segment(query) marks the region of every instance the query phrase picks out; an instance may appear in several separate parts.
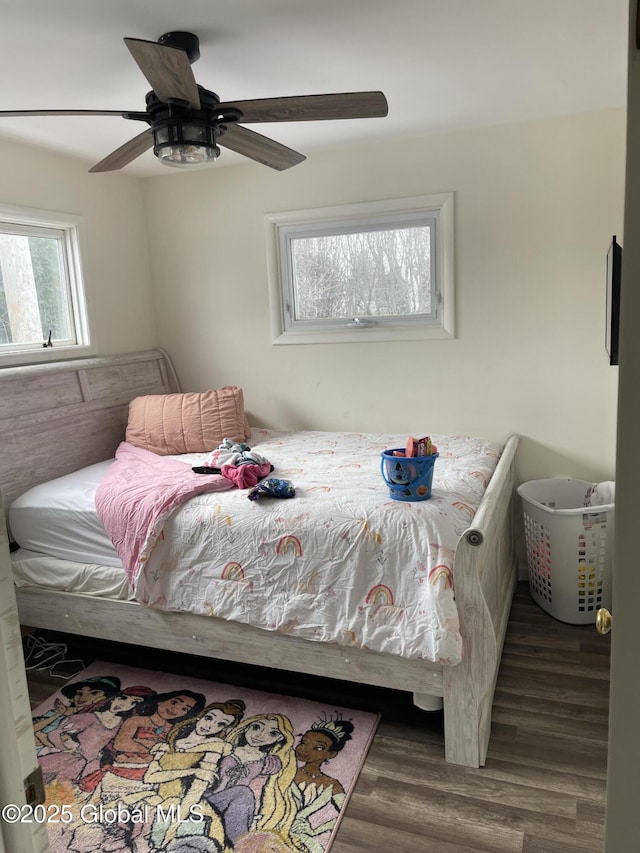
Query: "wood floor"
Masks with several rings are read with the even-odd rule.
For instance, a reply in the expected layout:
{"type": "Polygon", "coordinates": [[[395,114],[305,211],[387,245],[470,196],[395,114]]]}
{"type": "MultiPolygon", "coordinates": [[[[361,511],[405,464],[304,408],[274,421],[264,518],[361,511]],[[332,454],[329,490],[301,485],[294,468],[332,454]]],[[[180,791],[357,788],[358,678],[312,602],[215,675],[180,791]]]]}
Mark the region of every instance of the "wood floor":
{"type": "MultiPolygon", "coordinates": [[[[571,626],[555,621],[530,600],[526,584],[520,584],[514,600],[494,702],[492,734],[486,766],[477,770],[447,765],[443,759],[442,714],[418,712],[405,694],[292,675],[279,675],[253,667],[237,667],[196,658],[93,641],[70,649],[86,658],[125,663],[314,698],[334,696],[342,705],[380,711],[383,719],[330,853],[558,853],[597,853],[603,849],[606,776],[610,638],[599,635],[593,626],[571,626]]],[[[41,673],[28,673],[33,707],[59,688],[61,682],[41,673]]]]}

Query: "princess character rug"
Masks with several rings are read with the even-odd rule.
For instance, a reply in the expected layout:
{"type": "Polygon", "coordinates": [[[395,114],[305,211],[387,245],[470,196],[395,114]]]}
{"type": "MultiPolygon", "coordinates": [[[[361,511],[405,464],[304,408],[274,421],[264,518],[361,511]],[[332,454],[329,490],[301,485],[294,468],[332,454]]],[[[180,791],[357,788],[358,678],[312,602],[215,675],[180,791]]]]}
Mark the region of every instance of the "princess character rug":
{"type": "Polygon", "coordinates": [[[82,853],[126,851],[148,853],[327,853],[379,722],[378,715],[202,680],[96,661],[34,711],[33,723],[38,759],[43,773],[47,798],[44,808],[52,853],[82,853]]]}

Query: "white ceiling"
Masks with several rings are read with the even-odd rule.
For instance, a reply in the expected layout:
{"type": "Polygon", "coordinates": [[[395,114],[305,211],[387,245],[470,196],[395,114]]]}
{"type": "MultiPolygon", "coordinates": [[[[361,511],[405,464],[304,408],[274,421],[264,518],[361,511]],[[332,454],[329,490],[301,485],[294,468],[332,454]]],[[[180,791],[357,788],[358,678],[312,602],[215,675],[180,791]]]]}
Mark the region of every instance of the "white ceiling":
{"type": "MultiPolygon", "coordinates": [[[[277,96],[382,89],[390,105],[387,118],[254,125],[250,127],[309,156],[324,148],[581,112],[625,105],[628,0],[179,0],[0,0],[0,109],[79,109],[144,110],[144,97],[149,87],[122,40],[124,36],[152,40],[171,30],[187,30],[199,35],[201,58],[192,66],[197,82],[218,94],[223,101],[277,96]]],[[[0,118],[0,134],[70,153],[93,165],[145,127],[118,117],[0,118]]],[[[134,175],[168,174],[149,151],[124,169],[134,175]]],[[[248,161],[225,149],[215,168],[248,161]]]]}

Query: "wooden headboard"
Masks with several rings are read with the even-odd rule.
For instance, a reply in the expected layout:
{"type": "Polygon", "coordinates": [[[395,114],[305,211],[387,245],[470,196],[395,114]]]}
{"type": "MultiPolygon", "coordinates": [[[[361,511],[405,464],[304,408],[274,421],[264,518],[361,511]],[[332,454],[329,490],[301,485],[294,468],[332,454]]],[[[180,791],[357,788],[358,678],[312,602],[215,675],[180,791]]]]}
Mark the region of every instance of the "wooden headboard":
{"type": "Polygon", "coordinates": [[[161,349],[137,353],[65,361],[43,365],[0,369],[0,489],[6,514],[12,500],[34,485],[112,457],[118,445],[124,438],[128,414],[128,404],[135,396],[177,392],[179,384],[169,357],[161,349]]]}

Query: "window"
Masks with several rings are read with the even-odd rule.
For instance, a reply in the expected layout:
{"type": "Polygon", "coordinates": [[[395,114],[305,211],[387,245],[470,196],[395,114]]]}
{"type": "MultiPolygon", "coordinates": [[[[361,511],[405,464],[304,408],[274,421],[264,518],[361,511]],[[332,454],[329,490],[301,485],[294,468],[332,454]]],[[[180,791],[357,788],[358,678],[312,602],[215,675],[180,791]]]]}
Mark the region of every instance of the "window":
{"type": "Polygon", "coordinates": [[[344,341],[400,340],[453,337],[453,193],[267,215],[273,343],[279,344],[318,343],[344,341]]]}
{"type": "Polygon", "coordinates": [[[37,361],[68,356],[70,351],[85,350],[89,343],[88,327],[81,272],[78,231],[80,219],[67,215],[0,205],[0,364],[37,361]]]}

